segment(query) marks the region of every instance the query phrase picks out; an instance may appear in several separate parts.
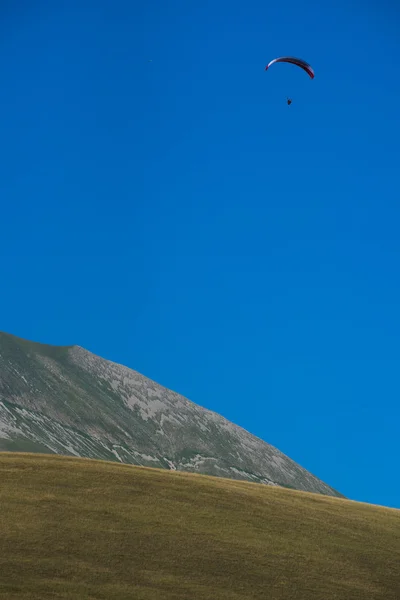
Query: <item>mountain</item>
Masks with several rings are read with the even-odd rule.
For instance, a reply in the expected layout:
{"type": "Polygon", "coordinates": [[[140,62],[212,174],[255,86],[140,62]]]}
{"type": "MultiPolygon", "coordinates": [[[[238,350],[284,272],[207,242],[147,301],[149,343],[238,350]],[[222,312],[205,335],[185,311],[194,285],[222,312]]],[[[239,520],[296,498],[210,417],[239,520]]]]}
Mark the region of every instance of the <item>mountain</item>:
{"type": "Polygon", "coordinates": [[[197,405],[180,395],[156,383],[133,370],[101,358],[78,346],[58,347],[27,341],[5,333],[0,333],[0,450],[48,453],[111,460],[138,465],[193,472],[280,486],[332,496],[344,497],[272,446],[217,414],[197,405]]]}

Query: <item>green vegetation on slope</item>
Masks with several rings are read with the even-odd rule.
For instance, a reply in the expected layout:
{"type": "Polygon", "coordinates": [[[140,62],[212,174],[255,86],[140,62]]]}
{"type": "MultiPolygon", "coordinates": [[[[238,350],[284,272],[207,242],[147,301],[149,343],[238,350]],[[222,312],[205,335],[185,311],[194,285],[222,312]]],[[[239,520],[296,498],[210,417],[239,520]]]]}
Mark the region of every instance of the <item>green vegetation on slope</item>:
{"type": "Polygon", "coordinates": [[[9,600],[57,599],[214,600],[398,600],[400,596],[400,511],[323,496],[231,480],[88,460],[52,456],[0,453],[0,597],[9,600]]]}

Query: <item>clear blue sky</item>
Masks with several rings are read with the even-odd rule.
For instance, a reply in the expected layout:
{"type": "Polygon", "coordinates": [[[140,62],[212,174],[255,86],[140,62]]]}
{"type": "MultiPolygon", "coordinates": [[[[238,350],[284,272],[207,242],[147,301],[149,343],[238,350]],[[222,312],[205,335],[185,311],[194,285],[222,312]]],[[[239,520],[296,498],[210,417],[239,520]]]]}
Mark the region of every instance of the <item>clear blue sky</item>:
{"type": "Polygon", "coordinates": [[[3,0],[0,9],[0,189],[1,211],[0,262],[0,330],[37,341],[55,344],[78,344],[102,356],[124,364],[237,423],[272,444],[351,499],[400,507],[399,459],[400,339],[400,77],[399,12],[391,2],[362,3],[309,1],[268,3],[263,0],[148,1],[86,0],[15,2],[3,0]],[[281,54],[297,55],[311,62],[317,75],[313,81],[293,65],[276,65],[266,73],[263,66],[281,54]]]}

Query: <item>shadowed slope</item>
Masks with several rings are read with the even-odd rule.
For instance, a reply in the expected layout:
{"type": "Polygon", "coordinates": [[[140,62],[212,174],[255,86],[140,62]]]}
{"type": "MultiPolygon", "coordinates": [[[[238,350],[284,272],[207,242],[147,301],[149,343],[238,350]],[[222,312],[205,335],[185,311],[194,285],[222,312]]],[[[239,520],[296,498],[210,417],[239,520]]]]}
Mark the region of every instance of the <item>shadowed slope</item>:
{"type": "Polygon", "coordinates": [[[12,600],[61,599],[210,600],[398,600],[400,587],[400,511],[328,497],[232,480],[73,458],[0,453],[0,504],[1,508],[0,565],[0,597],[12,600]]]}

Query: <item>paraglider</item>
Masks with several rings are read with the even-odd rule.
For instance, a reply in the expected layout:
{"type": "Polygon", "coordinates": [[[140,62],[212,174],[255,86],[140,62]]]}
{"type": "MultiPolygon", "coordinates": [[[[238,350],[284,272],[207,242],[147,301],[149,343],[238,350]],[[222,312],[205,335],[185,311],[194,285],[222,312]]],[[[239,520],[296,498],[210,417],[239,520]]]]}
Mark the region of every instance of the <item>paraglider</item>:
{"type": "MultiPolygon", "coordinates": [[[[298,66],[304,70],[309,76],[312,80],[315,76],[314,71],[310,64],[303,60],[298,58],[292,57],[280,57],[274,59],[269,62],[265,68],[266,72],[274,63],[283,62],[290,63],[298,66]]],[[[287,103],[289,106],[292,102],[292,99],[287,98],[287,103]]]]}
{"type": "Polygon", "coordinates": [[[293,57],[280,57],[274,59],[267,64],[264,70],[268,70],[273,63],[284,62],[294,64],[300,67],[309,75],[312,80],[315,75],[313,68],[304,60],[293,57]]]}

